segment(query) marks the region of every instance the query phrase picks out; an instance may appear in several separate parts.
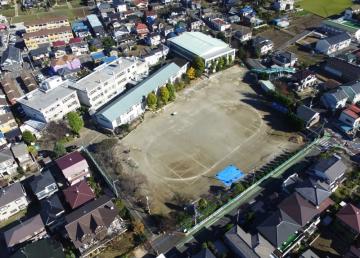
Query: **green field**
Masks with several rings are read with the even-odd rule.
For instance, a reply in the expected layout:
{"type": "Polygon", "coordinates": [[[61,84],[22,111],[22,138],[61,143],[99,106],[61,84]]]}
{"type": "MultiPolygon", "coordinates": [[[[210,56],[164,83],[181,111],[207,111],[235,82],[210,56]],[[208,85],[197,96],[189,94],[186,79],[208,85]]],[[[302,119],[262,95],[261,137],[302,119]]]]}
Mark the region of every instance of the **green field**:
{"type": "Polygon", "coordinates": [[[334,15],[339,14],[343,11],[348,7],[352,6],[352,1],[350,0],[303,0],[299,3],[300,7],[309,12],[313,13],[322,17],[328,17],[334,15]]]}

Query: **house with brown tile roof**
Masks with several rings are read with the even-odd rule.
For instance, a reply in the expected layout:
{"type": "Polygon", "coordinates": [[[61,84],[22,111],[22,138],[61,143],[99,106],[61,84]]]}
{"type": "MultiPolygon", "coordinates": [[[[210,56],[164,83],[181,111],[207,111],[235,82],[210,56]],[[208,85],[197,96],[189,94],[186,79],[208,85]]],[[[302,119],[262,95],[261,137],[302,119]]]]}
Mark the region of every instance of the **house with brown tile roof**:
{"type": "Polygon", "coordinates": [[[60,158],[55,161],[57,165],[70,185],[73,185],[77,183],[90,176],[88,163],[87,162],[83,156],[77,151],[70,153],[60,158]]]}
{"type": "Polygon", "coordinates": [[[95,198],[95,194],[94,193],[87,183],[86,180],[82,180],[82,181],[63,190],[63,193],[67,202],[70,206],[73,210],[74,209],[94,199],[95,198]]]}
{"type": "Polygon", "coordinates": [[[16,99],[19,98],[25,94],[18,88],[18,87],[15,82],[15,79],[11,78],[9,74],[8,74],[4,76],[4,78],[0,81],[1,85],[1,86],[8,100],[11,104],[15,104],[16,103],[16,99]]]}
{"type": "Polygon", "coordinates": [[[47,237],[47,233],[46,231],[40,215],[37,215],[25,221],[24,221],[17,225],[4,232],[4,237],[7,247],[11,249],[20,244],[28,242],[33,242],[43,238],[47,237]]]}
{"type": "Polygon", "coordinates": [[[108,196],[102,196],[97,199],[90,202],[80,208],[69,214],[65,218],[65,225],[66,237],[72,242],[76,249],[78,249],[82,256],[85,256],[101,247],[111,240],[113,237],[117,236],[126,231],[126,227],[122,220],[118,215],[118,211],[114,204],[108,196]]]}
{"type": "Polygon", "coordinates": [[[350,230],[354,235],[358,235],[360,232],[360,209],[352,204],[350,203],[340,209],[336,215],[337,219],[341,222],[342,225],[346,226],[346,228],[350,230]]]}

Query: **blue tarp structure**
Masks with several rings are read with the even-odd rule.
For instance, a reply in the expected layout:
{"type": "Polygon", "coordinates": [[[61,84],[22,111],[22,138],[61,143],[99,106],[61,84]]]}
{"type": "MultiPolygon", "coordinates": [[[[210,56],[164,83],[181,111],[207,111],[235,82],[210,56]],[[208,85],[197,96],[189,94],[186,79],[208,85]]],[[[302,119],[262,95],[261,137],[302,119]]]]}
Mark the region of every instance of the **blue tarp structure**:
{"type": "Polygon", "coordinates": [[[216,173],[216,178],[221,181],[224,185],[228,187],[239,180],[243,177],[244,177],[244,173],[235,166],[234,165],[230,165],[228,166],[217,174],[216,173]]]}

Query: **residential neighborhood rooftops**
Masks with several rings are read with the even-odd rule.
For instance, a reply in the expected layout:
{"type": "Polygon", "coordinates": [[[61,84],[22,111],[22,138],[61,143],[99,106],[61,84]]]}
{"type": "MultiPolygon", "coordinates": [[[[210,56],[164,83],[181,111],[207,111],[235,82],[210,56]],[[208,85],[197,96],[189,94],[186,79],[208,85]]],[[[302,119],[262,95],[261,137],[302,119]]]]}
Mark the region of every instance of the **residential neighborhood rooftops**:
{"type": "Polygon", "coordinates": [[[40,205],[41,203],[41,209],[40,214],[43,221],[45,225],[51,225],[59,219],[59,216],[65,212],[64,208],[57,194],[55,194],[45,199],[41,200],[40,205]]]}
{"type": "Polygon", "coordinates": [[[24,24],[26,26],[30,26],[40,24],[44,24],[59,21],[64,20],[68,20],[67,16],[49,16],[45,17],[38,17],[35,19],[30,21],[25,21],[24,24]]]}
{"type": "Polygon", "coordinates": [[[86,180],[82,180],[82,181],[63,190],[63,193],[67,202],[68,202],[71,208],[74,209],[95,198],[95,194],[94,193],[87,183],[86,180]]]}
{"type": "Polygon", "coordinates": [[[339,220],[346,224],[350,227],[356,232],[360,233],[360,209],[352,204],[348,203],[350,204],[348,204],[340,209],[336,215],[339,220]]]}
{"type": "Polygon", "coordinates": [[[327,178],[328,179],[332,182],[337,179],[340,175],[344,174],[347,168],[340,158],[334,155],[332,157],[325,159],[321,159],[313,168],[314,171],[318,171],[325,174],[327,178]]]}
{"type": "Polygon", "coordinates": [[[351,36],[348,33],[344,32],[342,33],[336,34],[325,38],[324,40],[325,40],[331,45],[337,44],[347,40],[351,40],[351,36]]]}
{"type": "Polygon", "coordinates": [[[2,207],[24,196],[26,196],[26,192],[25,194],[22,184],[19,182],[17,182],[1,189],[0,194],[0,207],[2,207]]]}
{"type": "Polygon", "coordinates": [[[48,35],[62,33],[67,32],[71,32],[71,27],[69,26],[62,26],[62,27],[50,29],[45,29],[33,32],[27,33],[26,32],[23,36],[24,39],[28,39],[33,37],[48,36],[48,35]]]}
{"type": "Polygon", "coordinates": [[[19,144],[15,144],[11,146],[12,153],[13,153],[15,157],[20,157],[20,156],[28,154],[28,152],[27,145],[24,143],[17,143],[19,144]]]}
{"type": "Polygon", "coordinates": [[[110,121],[112,121],[121,114],[126,112],[134,105],[138,103],[145,96],[150,92],[163,85],[168,81],[171,76],[175,76],[179,72],[181,68],[174,63],[170,63],[156,71],[156,72],[141,82],[123,95],[118,98],[112,103],[97,112],[97,115],[101,115],[110,121]]]}
{"type": "Polygon", "coordinates": [[[207,35],[200,32],[185,32],[180,35],[167,40],[171,42],[182,48],[192,53],[205,59],[225,51],[230,51],[231,49],[226,43],[220,40],[207,35]]]}
{"type": "Polygon", "coordinates": [[[332,192],[331,191],[330,186],[324,182],[318,181],[310,178],[305,180],[297,185],[295,189],[297,193],[298,193],[313,204],[313,205],[318,206],[330,196],[332,192]]]}
{"type": "Polygon", "coordinates": [[[40,173],[40,175],[34,176],[30,181],[30,185],[32,190],[35,194],[40,192],[42,191],[48,186],[56,182],[50,171],[51,170],[45,170],[40,173]]]}
{"type": "Polygon", "coordinates": [[[28,237],[36,234],[36,232],[40,232],[46,229],[43,223],[40,215],[36,215],[36,216],[26,220],[4,232],[4,236],[5,240],[6,243],[9,248],[14,246],[25,241],[28,237]]]}

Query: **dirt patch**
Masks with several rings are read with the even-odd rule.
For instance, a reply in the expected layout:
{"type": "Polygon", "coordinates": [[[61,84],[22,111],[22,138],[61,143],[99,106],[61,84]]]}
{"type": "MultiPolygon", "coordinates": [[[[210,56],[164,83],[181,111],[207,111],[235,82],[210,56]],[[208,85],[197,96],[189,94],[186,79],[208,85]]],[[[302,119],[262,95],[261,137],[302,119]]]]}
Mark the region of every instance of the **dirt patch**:
{"type": "Polygon", "coordinates": [[[242,81],[246,70],[238,67],[233,67],[208,79],[200,80],[177,96],[176,101],[166,106],[164,110],[156,114],[149,113],[145,114],[145,121],[135,130],[122,140],[123,144],[131,149],[130,155],[137,164],[139,173],[147,177],[152,193],[152,204],[154,210],[163,211],[168,210],[164,204],[173,196],[174,192],[184,193],[195,199],[208,192],[210,186],[221,186],[213,176],[228,165],[233,164],[246,173],[264,164],[285,150],[292,150],[300,146],[288,141],[290,134],[286,133],[274,136],[270,133],[284,128],[284,121],[279,119],[279,115],[271,113],[261,102],[258,96],[249,85],[242,81]],[[171,116],[172,112],[177,112],[177,116],[171,116]]]}
{"type": "Polygon", "coordinates": [[[274,48],[278,48],[279,47],[283,44],[291,39],[292,39],[293,35],[282,30],[272,28],[258,34],[259,35],[268,39],[272,40],[274,44],[274,48]]]}

